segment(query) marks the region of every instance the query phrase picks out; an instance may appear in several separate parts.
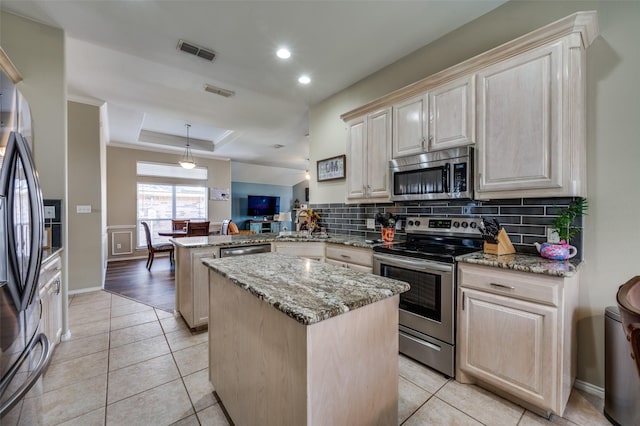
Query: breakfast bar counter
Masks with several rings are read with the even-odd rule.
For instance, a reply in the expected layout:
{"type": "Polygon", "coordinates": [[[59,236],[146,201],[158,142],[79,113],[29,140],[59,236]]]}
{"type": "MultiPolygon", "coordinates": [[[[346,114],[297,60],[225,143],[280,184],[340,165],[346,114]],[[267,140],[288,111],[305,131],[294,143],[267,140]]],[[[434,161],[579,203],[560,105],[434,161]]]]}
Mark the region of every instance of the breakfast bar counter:
{"type": "Polygon", "coordinates": [[[265,253],[249,256],[202,260],[209,268],[209,372],[211,382],[235,424],[314,425],[357,424],[393,424],[397,422],[398,398],[398,295],[410,288],[406,283],[302,258],[276,253],[265,253]]]}

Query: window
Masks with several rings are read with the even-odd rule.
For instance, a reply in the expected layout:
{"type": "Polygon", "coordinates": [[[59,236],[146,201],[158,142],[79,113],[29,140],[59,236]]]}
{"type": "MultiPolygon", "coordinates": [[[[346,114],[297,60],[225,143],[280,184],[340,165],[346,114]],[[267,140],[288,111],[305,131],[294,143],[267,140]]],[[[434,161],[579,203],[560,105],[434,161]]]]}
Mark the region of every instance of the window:
{"type": "Polygon", "coordinates": [[[169,237],[161,237],[157,235],[158,232],[171,231],[171,219],[186,219],[202,221],[207,220],[207,186],[196,186],[172,184],[140,183],[137,186],[137,222],[138,248],[146,246],[146,239],[141,222],[148,222],[154,243],[167,242],[169,237]]]}

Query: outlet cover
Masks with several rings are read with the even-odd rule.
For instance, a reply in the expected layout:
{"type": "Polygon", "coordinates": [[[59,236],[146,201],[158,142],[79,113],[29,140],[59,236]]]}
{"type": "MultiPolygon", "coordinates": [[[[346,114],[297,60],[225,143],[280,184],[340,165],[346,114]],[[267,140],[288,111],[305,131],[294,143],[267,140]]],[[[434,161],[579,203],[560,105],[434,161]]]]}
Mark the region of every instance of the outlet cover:
{"type": "Polygon", "coordinates": [[[558,235],[557,231],[550,228],[548,228],[547,231],[547,241],[551,243],[559,243],[560,241],[559,235],[558,235]]]}
{"type": "Polygon", "coordinates": [[[92,209],[91,210],[91,205],[77,205],[76,208],[76,212],[79,213],[91,213],[92,209]]]}
{"type": "Polygon", "coordinates": [[[369,229],[375,229],[375,220],[373,219],[367,219],[367,223],[366,221],[367,227],[369,229]]]}

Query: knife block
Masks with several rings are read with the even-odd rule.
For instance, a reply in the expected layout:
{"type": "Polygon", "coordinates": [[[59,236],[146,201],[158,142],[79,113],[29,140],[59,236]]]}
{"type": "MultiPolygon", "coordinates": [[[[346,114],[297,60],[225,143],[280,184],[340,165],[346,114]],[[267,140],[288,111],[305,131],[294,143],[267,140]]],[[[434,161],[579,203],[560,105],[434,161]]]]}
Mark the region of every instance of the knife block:
{"type": "Polygon", "coordinates": [[[485,254],[502,255],[511,254],[515,253],[515,249],[506,231],[502,228],[499,232],[496,239],[498,244],[490,243],[485,241],[483,249],[485,254]]]}

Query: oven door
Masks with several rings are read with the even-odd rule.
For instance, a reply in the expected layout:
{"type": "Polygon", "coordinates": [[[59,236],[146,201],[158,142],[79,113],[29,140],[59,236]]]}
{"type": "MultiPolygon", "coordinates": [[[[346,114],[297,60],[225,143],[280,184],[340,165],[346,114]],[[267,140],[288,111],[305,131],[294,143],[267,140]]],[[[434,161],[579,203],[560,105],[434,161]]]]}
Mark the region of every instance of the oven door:
{"type": "Polygon", "coordinates": [[[449,162],[440,161],[440,162],[414,164],[409,166],[392,166],[390,175],[391,177],[391,200],[399,201],[449,198],[449,194],[450,166],[449,162]]]}
{"type": "Polygon", "coordinates": [[[450,344],[455,345],[454,322],[455,309],[454,304],[455,292],[454,265],[450,264],[408,257],[382,254],[374,254],[374,273],[383,276],[407,282],[412,286],[410,290],[400,295],[400,302],[399,321],[401,325],[450,344]]]}

